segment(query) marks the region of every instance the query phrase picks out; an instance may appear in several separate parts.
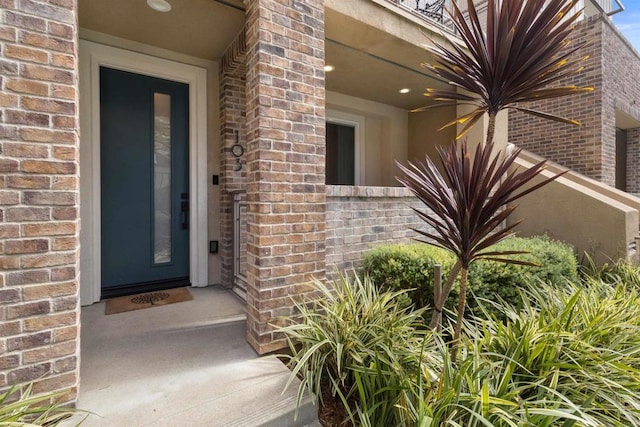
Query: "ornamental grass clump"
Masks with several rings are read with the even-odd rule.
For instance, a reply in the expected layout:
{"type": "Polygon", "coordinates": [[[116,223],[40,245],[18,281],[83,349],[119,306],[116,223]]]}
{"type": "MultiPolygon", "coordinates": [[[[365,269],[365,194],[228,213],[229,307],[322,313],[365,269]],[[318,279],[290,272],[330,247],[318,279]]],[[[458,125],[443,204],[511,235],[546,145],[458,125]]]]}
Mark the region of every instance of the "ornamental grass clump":
{"type": "Polygon", "coordinates": [[[399,299],[407,291],[389,292],[379,292],[368,278],[360,279],[341,275],[329,286],[317,281],[313,284],[321,296],[316,300],[295,303],[301,315],[298,321],[282,329],[289,341],[291,353],[289,366],[292,372],[289,385],[297,375],[301,380],[298,391],[298,404],[307,388],[315,402],[333,411],[338,423],[347,420],[354,423],[363,416],[374,421],[373,426],[405,425],[405,420],[400,419],[396,406],[411,398],[409,383],[418,377],[420,366],[424,369],[436,368],[441,362],[424,357],[420,364],[422,348],[431,342],[431,333],[423,327],[422,310],[408,311],[399,299]]]}
{"type": "Polygon", "coordinates": [[[585,254],[582,269],[582,274],[588,278],[596,278],[608,283],[624,283],[628,285],[633,285],[640,290],[640,266],[632,261],[626,259],[612,260],[599,266],[590,255],[585,254]]]}
{"type": "Polygon", "coordinates": [[[425,373],[421,387],[413,390],[417,399],[406,401],[412,404],[399,407],[415,425],[426,426],[456,425],[469,427],[480,426],[609,426],[618,427],[640,426],[640,294],[633,284],[619,283],[613,284],[592,278],[585,284],[568,282],[564,288],[534,283],[525,291],[521,291],[521,310],[500,301],[484,301],[504,311],[507,316],[507,321],[474,317],[466,325],[467,334],[461,338],[459,359],[454,363],[445,350],[438,350],[444,364],[438,376],[425,373]]]}
{"type": "Polygon", "coordinates": [[[508,318],[506,322],[491,321],[479,322],[469,328],[469,337],[493,363],[510,372],[510,387],[518,392],[518,398],[526,402],[530,399],[556,401],[560,398],[575,407],[586,418],[594,420],[587,425],[610,426],[640,426],[640,293],[635,286],[624,283],[607,283],[597,279],[589,279],[586,284],[568,284],[565,289],[533,284],[522,296],[523,309],[516,309],[502,304],[508,318]]]}
{"type": "Polygon", "coordinates": [[[5,391],[0,393],[0,426],[15,427],[48,426],[55,426],[77,413],[77,410],[59,405],[56,400],[65,397],[65,392],[53,393],[37,395],[32,394],[33,384],[22,384],[13,386],[5,391]]]}
{"type": "Polygon", "coordinates": [[[335,292],[318,282],[314,285],[324,297],[312,304],[300,304],[301,322],[281,329],[290,340],[292,353],[290,357],[291,379],[300,378],[299,399],[307,388],[315,400],[334,407],[334,416],[328,421],[321,408],[320,418],[324,425],[425,427],[456,426],[523,426],[606,426],[619,427],[640,426],[640,290],[628,283],[607,283],[593,277],[584,283],[566,281],[565,287],[534,282],[520,292],[519,309],[501,300],[479,302],[492,305],[506,315],[506,320],[474,316],[466,320],[466,334],[461,336],[459,357],[454,361],[447,346],[440,337],[420,324],[420,316],[401,309],[396,299],[401,293],[378,292],[370,281],[342,277],[334,284],[335,292]]]}

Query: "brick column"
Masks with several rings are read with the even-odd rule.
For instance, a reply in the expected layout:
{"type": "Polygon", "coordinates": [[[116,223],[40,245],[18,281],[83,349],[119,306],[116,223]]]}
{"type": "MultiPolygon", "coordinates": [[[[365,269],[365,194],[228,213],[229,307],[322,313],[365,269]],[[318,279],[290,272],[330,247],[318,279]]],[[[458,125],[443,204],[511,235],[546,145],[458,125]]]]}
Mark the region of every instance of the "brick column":
{"type": "Polygon", "coordinates": [[[0,0],[0,331],[0,390],[16,382],[35,381],[34,392],[69,390],[69,402],[76,399],[78,380],[79,324],[78,286],[79,230],[78,203],[78,114],[77,29],[76,2],[72,0],[37,2],[29,0],[0,0]]]}
{"type": "Polygon", "coordinates": [[[273,332],[272,324],[278,322],[278,316],[293,314],[292,300],[309,289],[308,282],[312,277],[325,278],[325,171],[324,6],[324,0],[247,0],[247,204],[247,275],[248,281],[247,304],[248,342],[261,354],[285,346],[284,338],[273,332]]]}

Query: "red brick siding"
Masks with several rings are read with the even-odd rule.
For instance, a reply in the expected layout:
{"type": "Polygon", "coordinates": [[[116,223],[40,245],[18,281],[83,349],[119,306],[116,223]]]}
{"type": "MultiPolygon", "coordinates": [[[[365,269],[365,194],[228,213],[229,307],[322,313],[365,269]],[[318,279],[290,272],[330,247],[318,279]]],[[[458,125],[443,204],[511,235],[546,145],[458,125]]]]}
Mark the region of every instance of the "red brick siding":
{"type": "Polygon", "coordinates": [[[79,316],[78,295],[79,266],[78,167],[78,94],[76,1],[2,0],[0,11],[0,339],[0,389],[12,383],[35,381],[34,392],[69,390],[68,400],[75,400],[78,383],[79,316]]]}
{"type": "Polygon", "coordinates": [[[603,99],[602,41],[603,23],[598,16],[584,20],[574,32],[572,40],[576,43],[585,41],[590,44],[577,54],[581,56],[590,55],[589,59],[583,62],[584,69],[581,73],[567,78],[563,83],[595,87],[595,92],[531,103],[527,107],[571,118],[582,122],[581,127],[558,123],[513,111],[509,112],[509,141],[521,147],[596,179],[603,179],[602,156],[603,125],[602,121],[603,99]]]}
{"type": "Polygon", "coordinates": [[[221,153],[221,235],[222,284],[226,287],[231,287],[233,283],[233,264],[234,260],[233,247],[234,235],[233,200],[234,194],[246,191],[246,153],[239,157],[232,154],[232,146],[237,144],[246,149],[246,44],[243,31],[228,48],[221,62],[220,75],[220,117],[222,138],[221,153]]]}
{"type": "Polygon", "coordinates": [[[640,196],[640,128],[635,128],[627,130],[627,192],[638,195],[640,196]]]}
{"type": "MultiPolygon", "coordinates": [[[[567,79],[564,83],[595,87],[595,93],[567,97],[556,100],[533,103],[534,108],[579,120],[582,124],[580,128],[550,122],[519,113],[511,112],[509,118],[509,140],[521,147],[610,185],[615,185],[616,156],[615,149],[616,111],[621,111],[636,120],[640,120],[640,87],[637,83],[637,77],[640,73],[640,57],[624,39],[606,16],[597,15],[584,20],[573,33],[575,42],[586,41],[590,44],[579,52],[580,56],[590,55],[581,72],[567,79]]],[[[627,158],[627,187],[630,192],[637,192],[640,184],[636,170],[638,150],[630,132],[627,158]]]]}
{"type": "MultiPolygon", "coordinates": [[[[615,185],[616,155],[615,131],[616,125],[616,111],[620,111],[634,119],[640,123],[640,86],[637,81],[640,74],[640,56],[624,39],[617,29],[607,21],[603,21],[602,44],[603,59],[602,63],[604,84],[603,89],[603,109],[602,113],[603,129],[603,182],[611,185],[615,185]]],[[[637,172],[633,170],[627,169],[627,191],[638,187],[637,172]]],[[[628,162],[632,153],[627,152],[628,162]]],[[[636,158],[630,160],[637,163],[637,153],[636,158]]]]}

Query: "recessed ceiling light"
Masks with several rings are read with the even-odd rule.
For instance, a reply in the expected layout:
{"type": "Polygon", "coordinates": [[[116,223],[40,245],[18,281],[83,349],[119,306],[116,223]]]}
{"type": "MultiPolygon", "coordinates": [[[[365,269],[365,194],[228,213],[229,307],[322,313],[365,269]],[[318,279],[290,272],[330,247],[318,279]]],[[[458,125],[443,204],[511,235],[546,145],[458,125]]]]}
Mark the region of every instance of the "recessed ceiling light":
{"type": "Polygon", "coordinates": [[[324,71],[326,72],[330,72],[335,70],[335,66],[331,65],[325,65],[324,67],[324,71]]]}
{"type": "Polygon", "coordinates": [[[404,94],[406,94],[410,92],[412,90],[408,88],[403,88],[399,90],[399,93],[404,94]]]}
{"type": "Polygon", "coordinates": [[[165,0],[147,0],[147,5],[156,11],[161,12],[169,12],[172,8],[169,2],[165,0]]]}

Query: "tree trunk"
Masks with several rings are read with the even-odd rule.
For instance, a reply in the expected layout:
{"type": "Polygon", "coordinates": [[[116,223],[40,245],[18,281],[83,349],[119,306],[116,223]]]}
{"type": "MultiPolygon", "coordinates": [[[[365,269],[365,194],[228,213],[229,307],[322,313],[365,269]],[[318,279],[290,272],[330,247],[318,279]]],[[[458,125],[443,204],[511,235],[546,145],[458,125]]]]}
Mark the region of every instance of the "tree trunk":
{"type": "Polygon", "coordinates": [[[458,308],[457,317],[455,328],[454,336],[451,347],[451,358],[454,363],[457,361],[458,349],[462,326],[464,313],[466,304],[466,296],[467,280],[468,272],[467,268],[462,267],[462,270],[458,308]]]}
{"type": "Polygon", "coordinates": [[[430,323],[429,327],[434,330],[438,332],[441,330],[442,316],[443,308],[445,302],[448,297],[454,282],[460,272],[461,266],[460,262],[456,260],[456,262],[449,274],[444,288],[441,293],[439,298],[434,293],[434,309],[430,323]]]}
{"type": "Polygon", "coordinates": [[[487,130],[486,139],[485,143],[488,145],[488,144],[492,144],[494,141],[495,130],[496,118],[496,114],[494,113],[489,113],[489,117],[487,130]]]}

